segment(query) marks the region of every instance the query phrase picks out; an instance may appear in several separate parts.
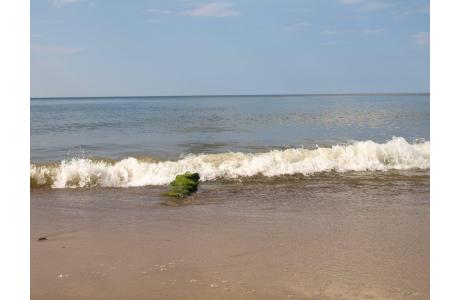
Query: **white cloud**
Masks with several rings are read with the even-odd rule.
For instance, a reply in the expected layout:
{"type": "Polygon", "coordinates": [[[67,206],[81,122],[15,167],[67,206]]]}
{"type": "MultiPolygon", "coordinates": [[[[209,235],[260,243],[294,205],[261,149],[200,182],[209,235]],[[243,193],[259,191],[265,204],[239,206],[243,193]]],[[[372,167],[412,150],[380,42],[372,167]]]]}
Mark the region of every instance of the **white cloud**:
{"type": "Polygon", "coordinates": [[[325,46],[333,46],[346,45],[347,43],[340,41],[330,41],[326,42],[322,42],[320,45],[325,46]]]}
{"type": "Polygon", "coordinates": [[[376,29],[369,29],[364,31],[363,33],[369,35],[376,35],[381,33],[387,30],[386,28],[378,28],[376,29]]]}
{"type": "Polygon", "coordinates": [[[239,12],[235,9],[232,3],[222,2],[212,2],[214,3],[197,4],[197,6],[193,9],[181,12],[181,14],[190,16],[195,17],[229,17],[238,16],[239,12]]]}
{"type": "Polygon", "coordinates": [[[358,6],[361,10],[369,12],[383,10],[394,6],[394,4],[386,2],[380,1],[357,0],[356,0],[340,0],[341,3],[348,5],[354,5],[358,6]]]}
{"type": "Polygon", "coordinates": [[[417,45],[422,46],[429,45],[430,41],[430,33],[428,32],[419,32],[413,35],[412,36],[412,37],[417,45]]]}
{"type": "Polygon", "coordinates": [[[337,34],[337,31],[333,30],[325,30],[321,32],[321,34],[326,35],[333,35],[337,34]]]}
{"type": "Polygon", "coordinates": [[[177,11],[165,9],[147,9],[146,12],[157,15],[169,15],[199,17],[229,17],[238,16],[240,13],[234,7],[233,3],[223,2],[211,2],[213,3],[197,4],[193,4],[195,8],[188,10],[177,11]]]}
{"type": "Polygon", "coordinates": [[[393,7],[394,5],[390,3],[382,2],[367,2],[362,5],[361,8],[365,11],[371,12],[372,11],[377,11],[382,10],[393,7]]]}
{"type": "Polygon", "coordinates": [[[391,13],[396,16],[401,16],[399,17],[417,14],[428,14],[430,13],[430,9],[429,6],[422,6],[418,7],[412,7],[397,9],[392,11],[391,13]]]}
{"type": "Polygon", "coordinates": [[[51,4],[56,7],[59,7],[64,5],[73,4],[78,2],[82,0],[50,0],[51,4]]]}
{"type": "Polygon", "coordinates": [[[289,26],[285,27],[285,30],[290,31],[298,31],[303,29],[308,26],[308,23],[302,22],[298,22],[300,23],[296,23],[289,26]]]}
{"type": "Polygon", "coordinates": [[[154,14],[164,15],[175,14],[175,12],[170,10],[162,9],[147,9],[147,12],[154,14]]]}
{"type": "Polygon", "coordinates": [[[365,0],[340,0],[340,2],[341,2],[348,5],[352,5],[360,3],[361,3],[365,0]]]}

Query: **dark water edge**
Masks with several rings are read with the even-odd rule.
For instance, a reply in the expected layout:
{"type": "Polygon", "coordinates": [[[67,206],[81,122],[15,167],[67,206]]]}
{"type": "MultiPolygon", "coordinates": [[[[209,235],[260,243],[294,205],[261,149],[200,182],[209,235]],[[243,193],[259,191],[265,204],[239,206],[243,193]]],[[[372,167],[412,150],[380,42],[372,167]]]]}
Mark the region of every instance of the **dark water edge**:
{"type": "MultiPolygon", "coordinates": [[[[236,185],[246,185],[250,186],[255,184],[264,185],[277,185],[282,184],[296,188],[304,186],[312,186],[316,184],[341,184],[353,186],[365,185],[374,186],[407,184],[410,185],[416,185],[420,183],[427,183],[429,186],[430,170],[411,169],[413,170],[366,171],[356,171],[340,172],[332,171],[315,173],[306,175],[302,174],[286,175],[269,177],[260,175],[230,179],[221,178],[213,181],[201,182],[201,186],[220,186],[224,189],[236,185]]],[[[55,189],[51,187],[53,183],[38,185],[32,179],[30,185],[31,191],[52,190],[62,190],[85,191],[97,189],[102,191],[107,190],[133,190],[137,189],[156,190],[164,190],[168,185],[158,186],[132,187],[103,187],[97,186],[77,188],[73,188],[55,189]]],[[[42,165],[53,165],[48,163],[42,165]]]]}
{"type": "MultiPolygon", "coordinates": [[[[302,174],[272,177],[256,176],[245,178],[214,180],[216,181],[201,182],[197,193],[193,194],[191,204],[205,205],[212,203],[231,203],[235,202],[254,205],[259,205],[268,201],[276,205],[282,205],[272,196],[276,195],[281,196],[287,202],[282,204],[295,206],[298,201],[302,202],[306,199],[313,199],[317,194],[337,192],[336,198],[340,199],[344,194],[352,196],[355,191],[365,195],[373,195],[378,194],[387,198],[386,203],[390,203],[395,195],[425,194],[429,196],[430,186],[430,179],[429,170],[415,170],[395,171],[382,172],[348,172],[344,173],[332,172],[327,172],[306,176],[302,174]]],[[[111,206],[129,204],[129,207],[144,206],[162,208],[161,204],[169,198],[161,195],[169,189],[168,185],[162,186],[151,186],[120,188],[106,187],[74,188],[55,189],[47,187],[31,188],[31,197],[39,199],[55,198],[64,203],[68,202],[78,205],[80,199],[98,199],[98,203],[104,203],[111,206]]],[[[91,203],[79,203],[83,206],[91,203]]]]}

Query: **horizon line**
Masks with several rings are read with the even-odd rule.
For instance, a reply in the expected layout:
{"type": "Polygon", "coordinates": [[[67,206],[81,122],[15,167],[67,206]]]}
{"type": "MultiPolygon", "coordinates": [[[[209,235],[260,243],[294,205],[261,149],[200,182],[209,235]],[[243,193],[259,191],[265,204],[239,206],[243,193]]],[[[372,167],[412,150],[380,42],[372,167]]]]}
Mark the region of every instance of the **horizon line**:
{"type": "Polygon", "coordinates": [[[135,95],[117,96],[67,96],[59,97],[61,96],[43,97],[30,97],[31,101],[33,99],[80,99],[84,98],[89,99],[96,99],[119,98],[172,98],[187,97],[191,98],[196,97],[249,97],[272,96],[361,96],[384,95],[430,95],[430,92],[374,92],[372,93],[303,93],[281,94],[207,94],[199,95],[201,94],[191,95],[141,95],[133,96],[135,95]]]}

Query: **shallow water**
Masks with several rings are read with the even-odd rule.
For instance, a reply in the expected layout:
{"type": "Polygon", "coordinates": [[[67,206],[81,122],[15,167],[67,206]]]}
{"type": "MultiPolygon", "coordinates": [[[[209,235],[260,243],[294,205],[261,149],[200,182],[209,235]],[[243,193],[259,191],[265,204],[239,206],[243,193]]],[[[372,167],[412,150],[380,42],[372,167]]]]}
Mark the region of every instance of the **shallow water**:
{"type": "Polygon", "coordinates": [[[190,205],[175,207],[161,206],[163,187],[69,189],[39,189],[32,191],[31,208],[31,275],[32,299],[57,299],[69,297],[103,299],[149,299],[153,298],[186,299],[379,299],[429,299],[429,177],[426,172],[381,174],[371,172],[366,174],[327,174],[312,177],[294,176],[272,179],[262,177],[245,180],[216,181],[202,184],[190,205]],[[37,241],[38,236],[46,236],[48,240],[41,242],[37,241]]]}

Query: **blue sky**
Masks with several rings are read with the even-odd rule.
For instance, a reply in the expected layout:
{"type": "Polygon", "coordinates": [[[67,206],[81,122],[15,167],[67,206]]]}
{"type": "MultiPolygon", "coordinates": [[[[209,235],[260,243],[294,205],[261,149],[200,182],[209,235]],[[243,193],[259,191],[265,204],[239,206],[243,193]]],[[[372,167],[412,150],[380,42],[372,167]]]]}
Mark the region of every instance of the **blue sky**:
{"type": "Polygon", "coordinates": [[[207,1],[171,0],[167,1],[67,0],[31,0],[31,97],[83,96],[166,95],[320,93],[363,92],[429,92],[429,1],[401,0],[261,0],[207,1]]]}

